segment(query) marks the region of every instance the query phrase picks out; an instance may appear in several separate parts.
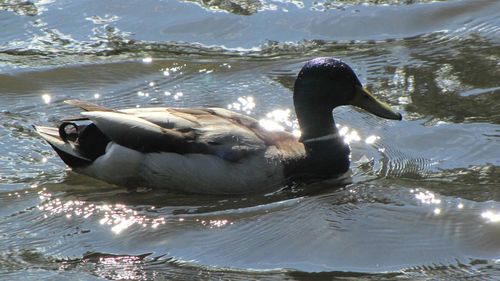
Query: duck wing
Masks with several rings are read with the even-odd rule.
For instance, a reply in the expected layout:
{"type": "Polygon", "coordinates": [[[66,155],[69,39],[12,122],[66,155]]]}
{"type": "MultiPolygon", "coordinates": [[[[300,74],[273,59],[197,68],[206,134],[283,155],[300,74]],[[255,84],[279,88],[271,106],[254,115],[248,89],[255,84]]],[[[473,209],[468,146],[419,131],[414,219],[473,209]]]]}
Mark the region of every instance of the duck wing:
{"type": "MultiPolygon", "coordinates": [[[[183,154],[192,153],[212,154],[228,161],[238,161],[244,157],[267,149],[269,145],[256,120],[247,116],[219,108],[138,108],[118,110],[109,109],[87,102],[73,100],[66,102],[87,111],[81,113],[82,117],[73,118],[68,120],[90,120],[106,138],[116,143],[129,148],[146,153],[151,152],[167,152],[183,154]]],[[[78,145],[85,146],[84,140],[79,140],[78,145]]]]}
{"type": "Polygon", "coordinates": [[[109,108],[85,101],[77,100],[65,100],[64,103],[77,107],[78,107],[86,111],[108,111],[112,112],[116,110],[114,110],[109,108]]]}
{"type": "Polygon", "coordinates": [[[200,149],[194,149],[192,142],[195,139],[191,132],[180,132],[174,129],[167,129],[142,118],[129,114],[119,112],[103,111],[88,111],[81,114],[92,121],[103,134],[112,141],[123,146],[145,153],[150,152],[159,152],[163,151],[168,152],[187,153],[193,150],[201,153],[200,149]]]}
{"type": "Polygon", "coordinates": [[[297,137],[290,133],[282,131],[270,131],[263,128],[256,119],[239,113],[222,108],[199,108],[195,109],[183,108],[174,109],[168,108],[173,114],[187,114],[190,116],[198,116],[197,120],[206,133],[202,138],[209,143],[219,146],[218,152],[223,151],[231,151],[233,157],[239,158],[249,153],[265,150],[268,152],[272,151],[273,155],[268,157],[278,157],[283,160],[297,159],[305,156],[305,149],[303,144],[299,142],[297,137]]]}

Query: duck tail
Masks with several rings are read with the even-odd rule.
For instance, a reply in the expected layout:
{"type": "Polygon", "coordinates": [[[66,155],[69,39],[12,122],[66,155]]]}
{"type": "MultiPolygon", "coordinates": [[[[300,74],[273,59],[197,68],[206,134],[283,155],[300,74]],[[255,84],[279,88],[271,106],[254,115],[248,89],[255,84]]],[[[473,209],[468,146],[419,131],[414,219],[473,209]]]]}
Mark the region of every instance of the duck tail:
{"type": "Polygon", "coordinates": [[[71,167],[80,167],[88,165],[94,161],[83,156],[79,151],[77,147],[72,142],[63,140],[60,135],[59,131],[57,128],[41,126],[33,126],[34,129],[43,139],[49,143],[63,161],[66,164],[71,167]]]}

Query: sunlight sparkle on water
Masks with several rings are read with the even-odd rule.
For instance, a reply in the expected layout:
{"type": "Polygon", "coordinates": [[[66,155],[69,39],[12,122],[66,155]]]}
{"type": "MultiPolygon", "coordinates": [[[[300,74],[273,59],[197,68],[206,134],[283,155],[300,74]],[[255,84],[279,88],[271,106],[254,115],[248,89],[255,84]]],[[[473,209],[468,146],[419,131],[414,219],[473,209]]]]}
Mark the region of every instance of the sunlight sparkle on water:
{"type": "Polygon", "coordinates": [[[96,269],[95,274],[104,279],[121,280],[147,280],[146,276],[146,272],[142,271],[140,266],[142,258],[138,256],[108,256],[99,258],[99,263],[101,266],[96,269]]]}
{"type": "Polygon", "coordinates": [[[349,144],[350,143],[354,141],[357,142],[361,140],[361,139],[357,131],[355,130],[351,130],[350,132],[346,133],[344,137],[344,141],[349,144]]]}
{"type": "Polygon", "coordinates": [[[45,104],[49,104],[51,101],[51,96],[48,94],[44,94],[41,96],[45,104]]]}
{"type": "MultiPolygon", "coordinates": [[[[339,136],[343,137],[345,143],[349,144],[353,142],[357,142],[361,141],[361,137],[357,131],[346,126],[342,126],[338,124],[336,124],[338,131],[339,136]]],[[[368,144],[372,144],[376,142],[376,141],[380,139],[380,137],[375,135],[370,135],[365,139],[365,143],[368,144]]]]}
{"type": "Polygon", "coordinates": [[[162,74],[166,77],[168,77],[173,73],[180,71],[185,65],[185,64],[181,66],[174,66],[170,68],[166,67],[168,68],[161,69],[162,74]]]}
{"type": "Polygon", "coordinates": [[[380,140],[380,137],[375,135],[371,135],[369,136],[365,139],[365,143],[367,144],[371,144],[375,143],[379,138],[380,140]]]}
{"type": "Polygon", "coordinates": [[[252,110],[254,109],[256,105],[252,96],[242,96],[237,98],[237,101],[230,104],[227,107],[229,110],[242,111],[246,113],[247,114],[251,114],[252,110]]]}
{"type": "Polygon", "coordinates": [[[183,94],[182,92],[178,92],[174,95],[174,99],[177,100],[184,95],[183,94]]]}
{"type": "Polygon", "coordinates": [[[115,225],[111,228],[112,231],[117,234],[121,233],[121,232],[136,223],[136,221],[133,217],[125,218],[121,218],[119,217],[114,220],[115,225]]]}
{"type": "Polygon", "coordinates": [[[426,204],[439,204],[441,203],[441,199],[437,198],[435,194],[431,192],[427,191],[423,192],[420,191],[420,192],[415,193],[415,198],[421,201],[421,203],[426,204]]]}
{"type": "Polygon", "coordinates": [[[203,69],[198,70],[199,73],[204,73],[209,74],[213,72],[213,70],[203,69]]]}
{"type": "Polygon", "coordinates": [[[343,126],[343,127],[338,130],[340,131],[338,131],[340,136],[345,136],[349,130],[350,129],[346,126],[343,126]]]}
{"type": "Polygon", "coordinates": [[[64,202],[57,198],[52,199],[52,194],[48,193],[45,189],[38,192],[40,197],[44,202],[38,206],[38,210],[45,212],[44,217],[47,218],[50,216],[62,215],[68,219],[72,219],[74,217],[80,217],[86,219],[92,219],[99,215],[99,223],[104,226],[109,226],[111,231],[116,234],[120,234],[125,230],[133,226],[156,229],[159,225],[163,225],[167,222],[164,217],[158,217],[156,218],[139,214],[138,211],[129,208],[122,204],[99,204],[89,203],[84,201],[72,200],[64,202]]]}
{"type": "Polygon", "coordinates": [[[210,220],[209,223],[210,227],[213,228],[219,228],[225,226],[230,221],[223,219],[225,220],[210,220]]]}
{"type": "Polygon", "coordinates": [[[500,211],[495,212],[490,210],[481,213],[481,217],[487,220],[492,223],[496,223],[500,222],[500,211]]]}
{"type": "Polygon", "coordinates": [[[260,119],[259,122],[260,126],[269,131],[284,131],[286,130],[291,131],[294,135],[299,137],[301,134],[298,124],[297,120],[293,119],[290,109],[276,109],[266,114],[266,118],[260,119]]]}
{"type": "Polygon", "coordinates": [[[276,109],[271,112],[266,114],[266,117],[272,119],[276,121],[284,124],[289,127],[291,127],[293,124],[290,118],[291,110],[289,109],[281,110],[283,109],[276,109]]]}
{"type": "Polygon", "coordinates": [[[142,59],[142,62],[145,63],[151,63],[153,61],[152,57],[146,57],[142,59]]]}
{"type": "Polygon", "coordinates": [[[234,224],[226,219],[219,219],[206,221],[197,219],[196,221],[199,221],[202,225],[207,226],[212,229],[215,228],[220,228],[225,226],[229,224],[230,225],[234,224]]]}

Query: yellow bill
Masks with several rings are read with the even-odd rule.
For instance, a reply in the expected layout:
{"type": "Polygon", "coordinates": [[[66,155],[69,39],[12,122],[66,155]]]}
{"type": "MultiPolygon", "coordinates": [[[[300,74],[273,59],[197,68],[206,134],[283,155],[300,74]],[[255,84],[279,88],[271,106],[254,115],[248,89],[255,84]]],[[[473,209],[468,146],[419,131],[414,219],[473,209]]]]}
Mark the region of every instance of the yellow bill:
{"type": "Polygon", "coordinates": [[[388,119],[397,120],[402,120],[402,115],[399,113],[393,110],[390,106],[383,102],[375,98],[372,93],[371,93],[366,89],[361,86],[356,86],[356,91],[353,98],[350,102],[350,104],[356,106],[365,110],[377,116],[388,119]]]}

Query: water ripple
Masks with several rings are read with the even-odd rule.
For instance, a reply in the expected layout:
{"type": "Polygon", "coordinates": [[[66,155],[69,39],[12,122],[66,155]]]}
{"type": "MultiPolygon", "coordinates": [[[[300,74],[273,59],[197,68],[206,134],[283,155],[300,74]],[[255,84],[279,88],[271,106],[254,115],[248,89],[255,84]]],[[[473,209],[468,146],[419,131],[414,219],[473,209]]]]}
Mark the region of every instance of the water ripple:
{"type": "Polygon", "coordinates": [[[498,1],[341,1],[319,2],[283,1],[195,1],[197,5],[180,1],[143,1],[140,8],[134,3],[109,4],[88,0],[77,2],[37,1],[33,3],[10,1],[0,4],[5,28],[0,31],[0,121],[0,274],[10,279],[162,279],[189,280],[223,279],[296,280],[352,279],[377,280],[400,278],[421,279],[493,279],[498,276],[500,208],[498,146],[498,73],[498,1]],[[349,184],[318,183],[288,186],[272,194],[232,197],[184,195],[160,190],[126,190],[70,172],[44,142],[30,129],[32,124],[57,124],[62,117],[79,113],[62,101],[77,98],[92,101],[113,108],[152,106],[221,106],[244,112],[277,129],[291,131],[298,130],[291,97],[295,76],[306,59],[318,56],[338,56],[352,65],[364,85],[404,114],[404,122],[385,121],[354,108],[337,108],[334,113],[340,131],[352,147],[352,176],[349,184]]]}

